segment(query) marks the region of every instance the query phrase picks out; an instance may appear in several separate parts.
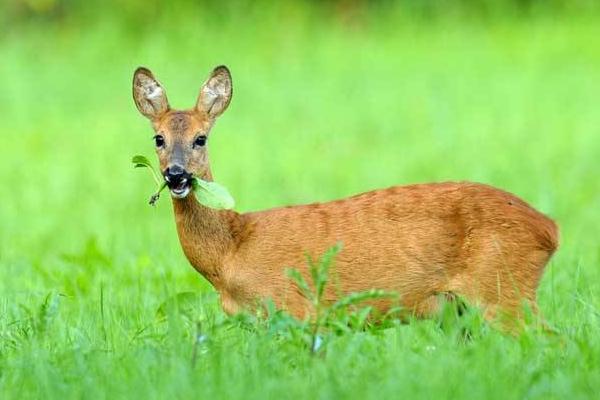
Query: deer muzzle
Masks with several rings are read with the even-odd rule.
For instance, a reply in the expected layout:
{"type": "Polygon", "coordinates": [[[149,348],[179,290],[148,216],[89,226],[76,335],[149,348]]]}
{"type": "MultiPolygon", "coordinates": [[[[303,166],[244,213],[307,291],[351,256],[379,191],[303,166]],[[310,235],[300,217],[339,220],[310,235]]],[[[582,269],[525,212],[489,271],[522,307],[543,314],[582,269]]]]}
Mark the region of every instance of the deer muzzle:
{"type": "Polygon", "coordinates": [[[176,164],[168,167],[163,173],[166,183],[170,190],[172,197],[177,198],[182,198],[186,197],[189,193],[191,189],[192,178],[192,174],[188,172],[182,167],[176,164]]]}

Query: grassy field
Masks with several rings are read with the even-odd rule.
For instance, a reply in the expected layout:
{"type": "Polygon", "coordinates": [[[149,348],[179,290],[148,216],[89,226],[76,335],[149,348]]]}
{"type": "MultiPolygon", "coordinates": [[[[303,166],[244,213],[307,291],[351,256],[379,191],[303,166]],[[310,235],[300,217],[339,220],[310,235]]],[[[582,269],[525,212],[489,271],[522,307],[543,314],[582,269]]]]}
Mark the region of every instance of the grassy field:
{"type": "Polygon", "coordinates": [[[0,128],[2,132],[0,204],[0,398],[158,398],[374,398],[574,399],[595,397],[600,386],[600,56],[600,18],[592,16],[507,18],[419,23],[377,14],[359,23],[346,23],[299,7],[250,13],[245,18],[164,16],[150,25],[125,23],[101,16],[18,27],[0,36],[0,128]],[[150,126],[137,112],[131,98],[131,76],[138,64],[150,67],[166,87],[173,107],[192,107],[199,87],[213,66],[226,63],[232,71],[235,89],[231,106],[214,129],[210,147],[215,178],[231,190],[240,211],[334,199],[380,187],[426,181],[471,180],[495,185],[517,194],[557,220],[561,228],[561,248],[548,267],[538,292],[540,307],[547,320],[561,332],[557,337],[527,331],[515,339],[469,320],[441,328],[434,320],[330,336],[321,355],[314,356],[283,326],[225,318],[213,290],[187,263],[177,240],[170,202],[165,195],[154,209],[145,204],[154,187],[148,174],[130,168],[132,154],[153,154],[150,126]],[[466,324],[476,331],[472,340],[462,341],[461,328],[466,324]],[[173,297],[187,299],[186,308],[167,307],[173,297]],[[198,320],[206,340],[195,346],[198,320]]]}

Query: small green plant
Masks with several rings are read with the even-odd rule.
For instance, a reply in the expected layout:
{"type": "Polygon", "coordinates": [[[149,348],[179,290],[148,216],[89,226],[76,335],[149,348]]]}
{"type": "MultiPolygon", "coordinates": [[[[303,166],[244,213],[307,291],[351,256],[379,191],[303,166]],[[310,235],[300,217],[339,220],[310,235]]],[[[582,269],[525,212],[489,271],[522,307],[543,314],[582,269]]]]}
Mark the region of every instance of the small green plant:
{"type": "Polygon", "coordinates": [[[310,303],[312,310],[312,317],[299,327],[304,328],[311,353],[317,353],[327,341],[328,335],[346,333],[350,331],[367,329],[370,317],[373,311],[373,306],[359,306],[368,301],[382,299],[396,299],[398,294],[377,289],[337,296],[337,300],[333,302],[327,302],[324,295],[327,286],[330,282],[330,271],[335,258],[342,248],[343,244],[339,243],[329,249],[316,261],[309,256],[307,258],[308,267],[311,283],[307,282],[303,275],[297,269],[291,268],[287,269],[287,275],[296,284],[303,295],[310,303]]]}
{"type": "MultiPolygon", "coordinates": [[[[215,209],[232,209],[235,203],[233,198],[225,187],[217,183],[203,180],[197,177],[192,177],[192,188],[199,202],[207,207],[215,209]]],[[[137,155],[132,158],[132,162],[135,168],[145,168],[149,169],[157,186],[157,191],[150,197],[149,204],[154,206],[160,196],[160,193],[164,190],[167,184],[163,178],[155,169],[147,158],[141,155],[137,155]]]]}

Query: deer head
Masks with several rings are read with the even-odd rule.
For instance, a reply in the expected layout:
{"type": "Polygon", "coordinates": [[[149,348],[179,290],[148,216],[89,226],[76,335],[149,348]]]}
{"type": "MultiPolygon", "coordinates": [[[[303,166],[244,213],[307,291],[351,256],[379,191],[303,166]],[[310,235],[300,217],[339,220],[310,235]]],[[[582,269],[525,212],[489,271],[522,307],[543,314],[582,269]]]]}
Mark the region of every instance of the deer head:
{"type": "Polygon", "coordinates": [[[172,196],[177,199],[185,198],[191,191],[191,177],[197,176],[205,180],[212,180],[209,162],[207,147],[210,131],[216,119],[229,105],[232,94],[232,82],[230,73],[227,67],[221,66],[215,68],[201,88],[195,107],[187,110],[174,110],[170,108],[165,90],[149,69],[140,67],[135,71],[133,79],[133,97],[139,112],[150,120],[155,133],[154,140],[161,170],[164,176],[172,196]]]}

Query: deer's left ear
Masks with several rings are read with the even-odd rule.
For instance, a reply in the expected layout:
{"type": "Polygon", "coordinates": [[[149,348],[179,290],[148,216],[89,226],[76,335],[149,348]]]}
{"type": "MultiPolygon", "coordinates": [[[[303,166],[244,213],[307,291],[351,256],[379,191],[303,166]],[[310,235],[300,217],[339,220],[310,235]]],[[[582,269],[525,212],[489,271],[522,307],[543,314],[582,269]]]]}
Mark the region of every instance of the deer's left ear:
{"type": "Polygon", "coordinates": [[[213,71],[208,79],[201,88],[196,107],[201,112],[206,113],[209,117],[214,118],[220,115],[229,105],[232,95],[232,81],[230,72],[226,66],[218,66],[213,71]]]}
{"type": "Polygon", "coordinates": [[[159,82],[154,77],[151,71],[142,67],[138,67],[135,72],[133,79],[133,97],[136,105],[141,114],[152,120],[156,120],[169,110],[169,105],[165,91],[159,82]]]}

